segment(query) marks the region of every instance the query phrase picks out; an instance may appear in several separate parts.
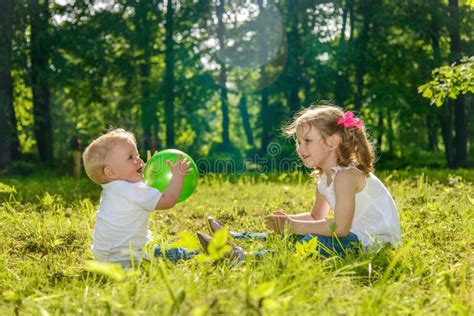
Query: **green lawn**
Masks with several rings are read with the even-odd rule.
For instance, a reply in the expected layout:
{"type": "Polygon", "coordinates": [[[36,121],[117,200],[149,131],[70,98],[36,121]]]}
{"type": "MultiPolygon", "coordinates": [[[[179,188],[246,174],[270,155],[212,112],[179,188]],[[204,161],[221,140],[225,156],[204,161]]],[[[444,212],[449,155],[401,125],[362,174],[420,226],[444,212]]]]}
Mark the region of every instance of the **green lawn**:
{"type": "MultiPolygon", "coordinates": [[[[474,314],[473,259],[474,170],[408,171],[378,173],[392,193],[399,207],[404,241],[402,247],[394,250],[386,249],[377,254],[367,253],[358,256],[322,258],[311,254],[311,248],[294,251],[286,238],[272,238],[265,242],[239,242],[246,250],[269,248],[277,251],[262,261],[251,257],[244,263],[235,266],[225,261],[214,263],[206,260],[206,256],[174,265],[164,260],[155,260],[125,272],[107,267],[95,267],[86,262],[92,258],[89,249],[100,188],[86,179],[50,177],[0,178],[0,315],[19,314],[141,314],[154,315],[173,314],[212,315],[216,314],[285,315],[354,314],[474,314]]],[[[198,230],[206,231],[204,218],[209,214],[223,219],[235,229],[264,230],[263,216],[273,210],[283,208],[292,213],[310,209],[314,197],[315,185],[303,174],[234,177],[210,176],[202,178],[198,189],[191,198],[171,210],[156,212],[151,218],[150,227],[158,244],[171,243],[179,240],[190,245],[196,243],[196,239],[188,240],[198,230]]]]}

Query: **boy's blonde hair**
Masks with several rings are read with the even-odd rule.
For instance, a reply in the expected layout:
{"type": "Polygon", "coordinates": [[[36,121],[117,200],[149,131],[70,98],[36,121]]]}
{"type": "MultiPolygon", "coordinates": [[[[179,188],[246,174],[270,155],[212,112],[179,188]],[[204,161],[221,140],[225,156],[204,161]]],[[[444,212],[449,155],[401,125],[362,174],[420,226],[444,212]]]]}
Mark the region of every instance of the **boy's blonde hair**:
{"type": "Polygon", "coordinates": [[[120,128],[118,129],[114,129],[99,137],[92,142],[84,151],[83,156],[84,166],[86,173],[91,180],[100,185],[109,182],[109,179],[105,176],[104,169],[107,165],[108,161],[107,160],[108,156],[116,144],[121,141],[132,141],[136,146],[136,141],[135,137],[132,133],[120,128]]]}
{"type": "Polygon", "coordinates": [[[326,104],[307,108],[297,113],[293,121],[283,130],[287,136],[295,138],[297,132],[304,128],[316,128],[320,133],[324,141],[330,136],[337,134],[340,136],[341,142],[337,151],[337,163],[341,166],[348,166],[352,163],[357,164],[357,168],[364,172],[367,175],[374,170],[375,151],[373,146],[367,137],[365,127],[362,123],[361,127],[347,128],[342,124],[338,125],[337,123],[340,118],[344,116],[344,111],[340,108],[331,104],[327,103],[326,104]]]}

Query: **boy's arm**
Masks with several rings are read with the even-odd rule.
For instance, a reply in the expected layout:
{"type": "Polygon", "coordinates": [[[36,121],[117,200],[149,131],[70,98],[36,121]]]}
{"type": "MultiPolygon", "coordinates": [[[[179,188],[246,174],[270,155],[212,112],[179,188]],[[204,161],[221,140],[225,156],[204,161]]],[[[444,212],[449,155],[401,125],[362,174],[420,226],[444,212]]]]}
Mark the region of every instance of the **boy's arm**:
{"type": "Polygon", "coordinates": [[[176,204],[178,200],[181,193],[182,188],[184,181],[184,175],[176,174],[178,175],[173,175],[168,186],[164,191],[162,195],[155,208],[157,210],[163,210],[171,208],[176,204]]]}
{"type": "Polygon", "coordinates": [[[174,164],[170,161],[167,162],[169,166],[172,173],[172,177],[168,186],[164,191],[162,195],[155,208],[157,210],[162,210],[171,208],[177,203],[182,190],[183,185],[185,177],[190,171],[189,168],[189,161],[183,159],[180,153],[176,163],[174,164]]]}

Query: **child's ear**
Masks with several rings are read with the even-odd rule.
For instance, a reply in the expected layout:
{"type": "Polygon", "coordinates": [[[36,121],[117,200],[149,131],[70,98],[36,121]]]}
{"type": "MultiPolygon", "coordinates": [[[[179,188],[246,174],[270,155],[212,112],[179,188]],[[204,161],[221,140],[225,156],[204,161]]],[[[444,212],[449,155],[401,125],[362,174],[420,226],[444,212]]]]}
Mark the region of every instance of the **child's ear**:
{"type": "Polygon", "coordinates": [[[331,150],[335,150],[338,148],[341,141],[341,139],[339,135],[338,134],[334,134],[330,136],[329,136],[327,140],[327,144],[331,150]]]}
{"type": "Polygon", "coordinates": [[[108,166],[107,166],[105,167],[104,168],[104,175],[108,178],[112,179],[116,179],[116,176],[114,170],[108,166]]]}

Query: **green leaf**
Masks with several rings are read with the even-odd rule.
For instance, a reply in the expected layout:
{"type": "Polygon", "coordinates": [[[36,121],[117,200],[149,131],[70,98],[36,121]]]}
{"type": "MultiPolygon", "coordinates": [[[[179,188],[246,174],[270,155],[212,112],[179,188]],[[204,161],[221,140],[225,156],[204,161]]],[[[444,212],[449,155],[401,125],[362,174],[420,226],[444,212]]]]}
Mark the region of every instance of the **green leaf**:
{"type": "Polygon", "coordinates": [[[191,250],[199,249],[199,242],[194,235],[187,231],[182,231],[179,235],[179,237],[177,241],[170,246],[173,248],[178,247],[182,247],[191,250]]]}
{"type": "Polygon", "coordinates": [[[125,273],[120,265],[111,263],[95,261],[93,260],[89,260],[85,262],[86,266],[86,270],[90,272],[106,276],[113,280],[118,281],[123,281],[125,278],[125,273]]]}
{"type": "Polygon", "coordinates": [[[7,290],[2,293],[3,300],[10,302],[20,301],[21,300],[21,296],[18,294],[10,290],[7,290]]]}
{"type": "Polygon", "coordinates": [[[426,98],[427,98],[431,99],[433,95],[433,91],[430,89],[428,85],[423,86],[423,88],[424,88],[422,96],[426,98]]]}
{"type": "Polygon", "coordinates": [[[444,66],[433,70],[432,75],[433,79],[429,82],[419,86],[417,91],[423,95],[422,96],[431,100],[431,104],[436,104],[438,107],[443,105],[447,98],[455,99],[460,95],[473,90],[474,82],[474,56],[462,59],[459,64],[453,64],[449,66],[444,66]]]}
{"type": "Polygon", "coordinates": [[[265,282],[258,285],[254,290],[250,292],[250,294],[253,299],[258,300],[263,299],[268,297],[274,292],[276,283],[275,281],[268,281],[270,282],[265,282]]]}
{"type": "Polygon", "coordinates": [[[317,238],[313,238],[306,242],[300,243],[296,243],[296,254],[297,256],[306,257],[317,253],[318,240],[317,238]]]}
{"type": "Polygon", "coordinates": [[[16,193],[16,191],[15,187],[11,186],[8,185],[0,182],[0,193],[16,193]]]}
{"type": "Polygon", "coordinates": [[[226,253],[232,249],[227,243],[228,237],[229,235],[227,227],[223,227],[225,228],[219,230],[214,234],[212,239],[208,246],[208,252],[210,257],[214,260],[218,260],[224,257],[226,253]]]}

